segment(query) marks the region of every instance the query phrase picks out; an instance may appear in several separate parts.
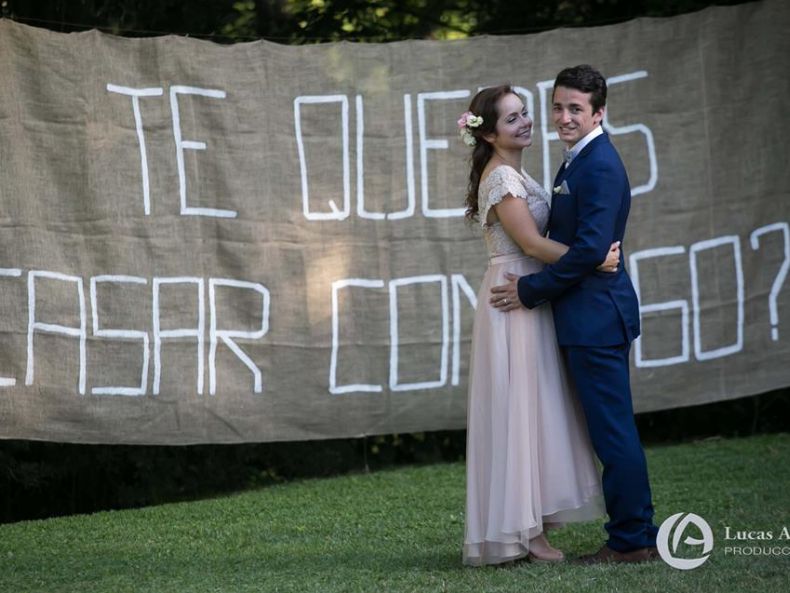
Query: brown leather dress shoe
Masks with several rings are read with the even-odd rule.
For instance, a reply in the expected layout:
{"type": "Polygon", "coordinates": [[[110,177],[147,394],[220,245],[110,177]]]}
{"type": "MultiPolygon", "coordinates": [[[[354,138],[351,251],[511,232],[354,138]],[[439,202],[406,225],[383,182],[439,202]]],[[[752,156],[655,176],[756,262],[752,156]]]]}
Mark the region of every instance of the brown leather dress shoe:
{"type": "Polygon", "coordinates": [[[626,552],[619,552],[610,548],[604,544],[596,553],[582,556],[578,560],[579,563],[587,565],[605,563],[636,563],[657,560],[659,556],[657,548],[653,547],[640,548],[626,552]]]}

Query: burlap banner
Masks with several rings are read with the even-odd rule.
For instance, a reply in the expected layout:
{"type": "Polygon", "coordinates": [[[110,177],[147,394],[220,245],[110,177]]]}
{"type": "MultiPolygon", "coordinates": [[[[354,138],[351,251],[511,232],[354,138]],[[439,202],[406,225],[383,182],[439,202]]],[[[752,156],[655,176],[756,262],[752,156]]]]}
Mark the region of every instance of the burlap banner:
{"type": "Polygon", "coordinates": [[[450,42],[412,41],[388,44],[336,44],[290,47],[263,42],[225,46],[185,38],[124,39],[93,32],[64,35],[0,20],[0,437],[84,442],[177,444],[306,439],[464,427],[471,318],[487,256],[479,231],[462,218],[468,150],[456,137],[455,120],[479,87],[509,81],[518,87],[535,119],[535,143],[525,154],[525,168],[548,188],[562,148],[548,118],[552,79],[562,67],[588,61],[610,77],[607,127],[629,170],[634,197],[624,251],[642,303],[643,335],[632,350],[636,409],[656,410],[741,396],[790,385],[790,298],[785,282],[790,262],[788,71],[790,12],[787,2],[770,0],[667,19],[641,19],[613,26],[450,42]]]}

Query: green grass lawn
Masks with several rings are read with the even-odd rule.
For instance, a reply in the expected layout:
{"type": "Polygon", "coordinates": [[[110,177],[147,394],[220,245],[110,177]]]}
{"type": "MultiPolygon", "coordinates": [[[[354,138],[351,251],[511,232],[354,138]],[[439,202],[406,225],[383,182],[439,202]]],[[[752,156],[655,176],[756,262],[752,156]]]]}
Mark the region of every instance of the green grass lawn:
{"type": "MultiPolygon", "coordinates": [[[[9,593],[38,592],[304,592],[553,592],[597,591],[602,592],[784,592],[790,589],[790,555],[744,557],[725,553],[724,526],[734,531],[771,531],[776,539],[783,526],[790,526],[790,435],[783,434],[651,448],[647,451],[658,521],[678,512],[694,512],[709,521],[716,541],[712,555],[702,567],[689,571],[676,570],[661,562],[628,566],[541,565],[522,563],[506,568],[464,568],[459,560],[463,533],[464,467],[461,463],[395,469],[376,473],[290,483],[210,500],[141,509],[0,525],[0,591],[9,593]]],[[[567,527],[552,534],[552,541],[570,557],[597,549],[604,539],[602,521],[567,527]]],[[[735,546],[782,546],[790,554],[790,540],[737,542],[735,546]]]]}

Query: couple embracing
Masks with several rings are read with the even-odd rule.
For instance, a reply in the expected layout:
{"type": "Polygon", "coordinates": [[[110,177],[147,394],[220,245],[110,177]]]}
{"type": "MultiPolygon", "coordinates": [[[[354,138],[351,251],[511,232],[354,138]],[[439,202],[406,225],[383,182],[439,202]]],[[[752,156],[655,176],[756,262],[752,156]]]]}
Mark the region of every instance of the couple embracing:
{"type": "Polygon", "coordinates": [[[506,85],[481,90],[458,122],[462,137],[472,150],[467,216],[481,222],[490,262],[480,289],[473,333],[468,402],[466,521],[463,562],[470,565],[499,564],[523,558],[539,561],[562,561],[565,555],[549,543],[545,532],[569,522],[590,520],[606,512],[608,540],[597,552],[579,558],[583,562],[637,562],[656,558],[653,508],[645,458],[634,421],[629,376],[629,345],[639,334],[638,302],[620,252],[632,196],[624,167],[602,126],[606,100],[606,80],[597,70],[585,64],[561,71],[554,82],[551,115],[561,141],[567,146],[550,201],[542,187],[521,169],[522,150],[531,145],[532,122],[519,97],[506,85]],[[601,478],[592,452],[604,467],[601,478]]]}

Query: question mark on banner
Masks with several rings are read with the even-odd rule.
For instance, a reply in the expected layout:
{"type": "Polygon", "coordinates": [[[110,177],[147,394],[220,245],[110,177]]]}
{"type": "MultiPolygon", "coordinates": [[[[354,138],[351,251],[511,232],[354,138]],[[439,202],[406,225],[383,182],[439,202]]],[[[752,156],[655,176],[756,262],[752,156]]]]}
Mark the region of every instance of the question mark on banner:
{"type": "Polygon", "coordinates": [[[790,225],[786,222],[778,222],[758,228],[752,232],[750,237],[752,250],[759,250],[759,237],[770,232],[780,231],[783,233],[784,245],[784,260],[774,280],[769,296],[769,311],[771,326],[771,332],[772,340],[779,341],[778,323],[777,298],[790,269],[790,225]]]}

